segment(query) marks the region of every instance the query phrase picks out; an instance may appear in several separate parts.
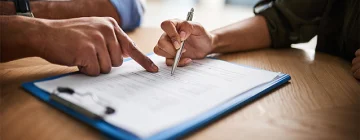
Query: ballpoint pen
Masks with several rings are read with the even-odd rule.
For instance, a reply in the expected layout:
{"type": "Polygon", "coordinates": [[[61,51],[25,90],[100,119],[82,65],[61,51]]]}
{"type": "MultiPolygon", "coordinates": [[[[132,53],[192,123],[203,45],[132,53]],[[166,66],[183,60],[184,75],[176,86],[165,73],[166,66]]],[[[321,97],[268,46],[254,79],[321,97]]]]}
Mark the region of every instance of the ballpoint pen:
{"type": "MultiPolygon", "coordinates": [[[[181,47],[178,49],[176,54],[174,63],[172,67],[171,74],[172,75],[174,75],[175,71],[175,70],[177,67],[180,60],[182,51],[184,47],[185,41],[185,40],[181,42],[181,47]]],[[[187,18],[186,20],[188,21],[192,21],[194,11],[193,7],[190,11],[189,13],[188,11],[187,18]]]]}

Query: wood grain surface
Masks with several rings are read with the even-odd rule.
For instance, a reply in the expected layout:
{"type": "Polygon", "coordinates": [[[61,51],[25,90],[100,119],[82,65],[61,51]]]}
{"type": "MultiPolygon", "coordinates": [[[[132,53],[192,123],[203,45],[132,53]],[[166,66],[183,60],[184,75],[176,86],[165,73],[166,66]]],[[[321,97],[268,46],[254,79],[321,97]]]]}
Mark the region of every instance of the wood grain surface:
{"type": "MultiPolygon", "coordinates": [[[[271,92],[267,95],[233,112],[184,138],[205,140],[214,139],[249,139],[253,140],[268,139],[300,140],[304,139],[309,140],[360,140],[360,82],[353,78],[350,71],[351,64],[339,58],[322,53],[314,52],[313,50],[287,49],[276,50],[269,49],[218,55],[219,58],[230,62],[291,74],[292,79],[289,83],[271,92]]],[[[16,61],[0,64],[0,133],[0,140],[81,140],[106,139],[98,131],[79,121],[49,106],[23,90],[20,85],[25,82],[76,71],[75,67],[68,67],[51,64],[40,58],[26,58],[16,61]]],[[[151,52],[162,32],[158,29],[152,28],[141,28],[129,34],[145,54],[151,52]]]]}

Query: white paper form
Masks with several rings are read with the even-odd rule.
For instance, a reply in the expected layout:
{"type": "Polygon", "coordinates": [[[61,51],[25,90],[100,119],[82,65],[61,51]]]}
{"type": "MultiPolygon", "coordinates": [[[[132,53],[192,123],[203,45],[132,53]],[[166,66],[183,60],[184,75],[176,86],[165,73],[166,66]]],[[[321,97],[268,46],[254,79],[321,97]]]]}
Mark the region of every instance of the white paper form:
{"type": "MultiPolygon", "coordinates": [[[[113,68],[109,74],[104,74],[97,77],[89,77],[81,74],[77,74],[63,77],[53,80],[35,83],[36,86],[50,93],[58,87],[70,87],[81,93],[89,92],[98,96],[101,100],[105,101],[116,110],[114,114],[104,117],[104,120],[115,126],[122,128],[133,133],[141,138],[149,137],[159,132],[167,129],[199,115],[236,96],[255,87],[272,81],[279,73],[245,67],[219,60],[211,59],[197,60],[188,66],[177,68],[175,75],[170,76],[171,67],[165,65],[164,61],[165,59],[156,55],[149,56],[159,67],[159,73],[151,73],[147,72],[133,60],[126,62],[120,68],[113,68]]],[[[80,98],[74,99],[70,96],[61,96],[61,97],[93,112],[103,111],[101,107],[97,106],[88,98],[80,98]]]]}

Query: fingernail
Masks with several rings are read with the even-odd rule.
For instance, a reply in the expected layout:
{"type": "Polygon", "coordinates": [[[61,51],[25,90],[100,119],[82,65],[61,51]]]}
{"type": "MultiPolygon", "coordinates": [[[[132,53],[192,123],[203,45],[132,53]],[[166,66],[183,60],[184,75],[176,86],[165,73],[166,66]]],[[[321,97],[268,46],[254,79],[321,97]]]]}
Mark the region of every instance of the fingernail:
{"type": "Polygon", "coordinates": [[[179,49],[180,47],[180,43],[178,41],[174,41],[174,44],[173,42],[175,49],[179,49]]]}
{"type": "Polygon", "coordinates": [[[186,65],[192,62],[192,59],[188,58],[189,59],[185,60],[185,63],[186,65]]]}
{"type": "Polygon", "coordinates": [[[180,33],[180,37],[181,41],[184,41],[186,36],[186,32],[182,31],[180,33]]]}
{"type": "Polygon", "coordinates": [[[153,63],[152,62],[151,67],[154,72],[157,72],[158,71],[158,67],[153,63]]]}
{"type": "Polygon", "coordinates": [[[185,50],[187,49],[183,48],[181,53],[185,53],[187,51],[185,50]]]}

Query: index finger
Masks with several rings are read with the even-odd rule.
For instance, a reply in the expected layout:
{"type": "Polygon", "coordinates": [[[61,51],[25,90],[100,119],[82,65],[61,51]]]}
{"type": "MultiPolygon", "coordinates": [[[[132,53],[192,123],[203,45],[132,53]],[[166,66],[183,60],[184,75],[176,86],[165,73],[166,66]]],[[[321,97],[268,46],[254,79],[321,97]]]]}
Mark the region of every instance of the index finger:
{"type": "Polygon", "coordinates": [[[191,34],[193,30],[193,26],[187,21],[173,20],[167,20],[163,22],[162,21],[161,26],[162,30],[169,36],[175,48],[178,49],[180,48],[180,42],[186,40],[191,34]]]}
{"type": "Polygon", "coordinates": [[[158,71],[158,67],[152,62],[152,60],[145,55],[138,49],[137,49],[136,45],[126,34],[126,33],[121,30],[118,26],[115,30],[118,39],[120,44],[121,49],[122,47],[123,52],[130,56],[133,59],[145,69],[150,72],[156,72],[158,71]]]}

